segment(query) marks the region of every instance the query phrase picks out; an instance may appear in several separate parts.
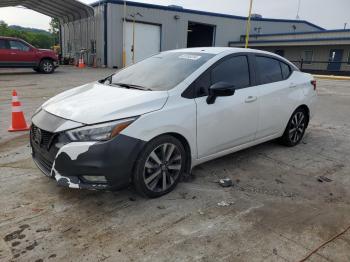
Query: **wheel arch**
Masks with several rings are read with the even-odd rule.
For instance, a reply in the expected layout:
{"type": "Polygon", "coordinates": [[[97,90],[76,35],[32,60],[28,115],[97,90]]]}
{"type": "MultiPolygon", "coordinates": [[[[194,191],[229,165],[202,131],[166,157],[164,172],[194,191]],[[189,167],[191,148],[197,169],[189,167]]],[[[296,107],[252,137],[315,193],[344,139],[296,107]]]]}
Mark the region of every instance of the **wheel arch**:
{"type": "Polygon", "coordinates": [[[171,136],[175,138],[180,141],[180,142],[184,147],[186,155],[186,162],[185,173],[188,174],[191,172],[192,159],[191,148],[190,144],[186,138],[181,134],[176,132],[168,132],[157,135],[150,140],[148,141],[150,141],[163,136],[171,136]]]}
{"type": "Polygon", "coordinates": [[[45,56],[41,58],[40,57],[39,66],[40,64],[43,60],[49,60],[53,62],[56,61],[51,57],[45,56]]]}
{"type": "Polygon", "coordinates": [[[174,137],[180,141],[184,147],[187,159],[186,166],[186,172],[188,175],[191,171],[192,158],[191,149],[190,145],[186,138],[182,135],[178,133],[170,132],[171,133],[167,133],[164,135],[169,135],[174,137]]]}
{"type": "Polygon", "coordinates": [[[303,104],[299,106],[294,110],[293,114],[291,115],[295,114],[294,113],[295,112],[300,109],[303,109],[307,114],[307,126],[306,126],[307,128],[310,120],[310,110],[308,106],[304,104],[303,104]]]}
{"type": "Polygon", "coordinates": [[[309,107],[305,104],[301,104],[303,105],[300,105],[296,108],[295,109],[291,114],[289,118],[288,118],[284,124],[284,131],[283,131],[284,133],[287,128],[288,124],[291,118],[297,110],[302,109],[307,113],[307,114],[308,119],[306,127],[307,129],[310,119],[310,111],[309,107]]]}

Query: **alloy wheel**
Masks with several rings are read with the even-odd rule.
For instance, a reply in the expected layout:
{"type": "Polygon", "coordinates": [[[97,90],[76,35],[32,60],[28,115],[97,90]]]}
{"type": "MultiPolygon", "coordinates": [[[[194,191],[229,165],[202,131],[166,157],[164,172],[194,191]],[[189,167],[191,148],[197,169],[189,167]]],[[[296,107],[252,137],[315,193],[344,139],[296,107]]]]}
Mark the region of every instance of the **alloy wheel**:
{"type": "Polygon", "coordinates": [[[53,67],[52,63],[50,62],[44,62],[43,67],[44,72],[48,73],[52,71],[53,67]]]}
{"type": "Polygon", "coordinates": [[[154,192],[164,192],[174,184],[180,174],[182,167],[182,157],[180,151],[177,146],[171,143],[165,143],[160,145],[150,153],[145,163],[144,172],[144,180],[146,187],[150,190],[154,192]]]}
{"type": "Polygon", "coordinates": [[[304,133],[306,125],[306,120],[305,115],[301,110],[294,115],[292,119],[291,124],[289,131],[289,137],[290,139],[293,143],[297,143],[302,137],[304,133]]]}

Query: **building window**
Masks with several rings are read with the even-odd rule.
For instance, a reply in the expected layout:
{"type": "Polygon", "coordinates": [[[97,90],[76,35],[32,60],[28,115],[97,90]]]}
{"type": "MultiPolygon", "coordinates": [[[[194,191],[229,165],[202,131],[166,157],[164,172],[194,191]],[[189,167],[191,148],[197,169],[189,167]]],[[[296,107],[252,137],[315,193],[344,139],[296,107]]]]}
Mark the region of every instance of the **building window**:
{"type": "Polygon", "coordinates": [[[313,60],[313,51],[311,50],[305,50],[303,56],[303,60],[305,64],[311,64],[313,60]]]}

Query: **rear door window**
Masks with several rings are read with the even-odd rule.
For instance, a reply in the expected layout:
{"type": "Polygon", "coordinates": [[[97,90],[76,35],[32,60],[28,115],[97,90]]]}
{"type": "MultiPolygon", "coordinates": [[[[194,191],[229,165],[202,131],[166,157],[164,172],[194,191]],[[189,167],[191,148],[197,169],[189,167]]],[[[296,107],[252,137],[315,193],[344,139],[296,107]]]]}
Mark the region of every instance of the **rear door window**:
{"type": "Polygon", "coordinates": [[[260,78],[260,84],[266,84],[281,81],[283,80],[282,72],[279,60],[267,57],[260,56],[256,56],[256,63],[260,78]]]}
{"type": "Polygon", "coordinates": [[[283,78],[284,80],[288,79],[291,74],[291,70],[290,66],[285,63],[281,62],[280,62],[282,73],[283,78]]]}
{"type": "Polygon", "coordinates": [[[0,39],[0,49],[8,49],[8,45],[7,40],[3,39],[0,39]]]}

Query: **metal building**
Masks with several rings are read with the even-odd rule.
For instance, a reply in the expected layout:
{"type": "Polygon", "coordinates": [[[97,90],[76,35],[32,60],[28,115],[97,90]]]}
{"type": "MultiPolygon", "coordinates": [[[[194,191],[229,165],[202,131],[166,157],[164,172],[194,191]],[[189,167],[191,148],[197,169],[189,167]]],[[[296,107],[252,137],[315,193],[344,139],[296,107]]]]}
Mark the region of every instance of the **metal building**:
{"type": "MultiPolygon", "coordinates": [[[[103,32],[103,27],[99,28],[98,22],[103,19],[99,19],[99,13],[92,7],[75,0],[0,0],[0,7],[21,6],[35,11],[51,17],[56,18],[60,21],[61,27],[67,29],[60,32],[70,32],[65,35],[66,52],[68,52],[69,56],[75,57],[83,46],[87,46],[100,37],[97,32],[103,32]]],[[[87,57],[88,61],[91,57],[87,57]]]]}
{"type": "MultiPolygon", "coordinates": [[[[270,34],[254,34],[250,36],[250,47],[258,49],[262,49],[268,51],[273,52],[285,57],[296,64],[301,70],[314,73],[329,73],[343,75],[350,75],[350,30],[323,30],[325,31],[313,32],[280,33],[270,34]]],[[[235,47],[244,47],[244,37],[242,34],[240,41],[236,41],[230,42],[230,46],[235,47]]]]}
{"type": "MultiPolygon", "coordinates": [[[[119,0],[104,0],[92,4],[95,16],[62,23],[61,32],[62,51],[64,57],[76,57],[81,48],[87,50],[85,57],[89,64],[96,64],[97,66],[122,67],[124,59],[127,65],[159,52],[172,49],[188,47],[213,46],[228,46],[230,42],[240,41],[241,35],[245,33],[247,18],[238,16],[214,13],[185,9],[178,6],[163,6],[133,2],[126,2],[119,0]],[[125,50],[125,57],[123,58],[123,50],[125,50]]],[[[310,32],[320,32],[325,29],[306,21],[300,20],[268,19],[257,15],[252,18],[251,34],[264,34],[310,32]]]]}

